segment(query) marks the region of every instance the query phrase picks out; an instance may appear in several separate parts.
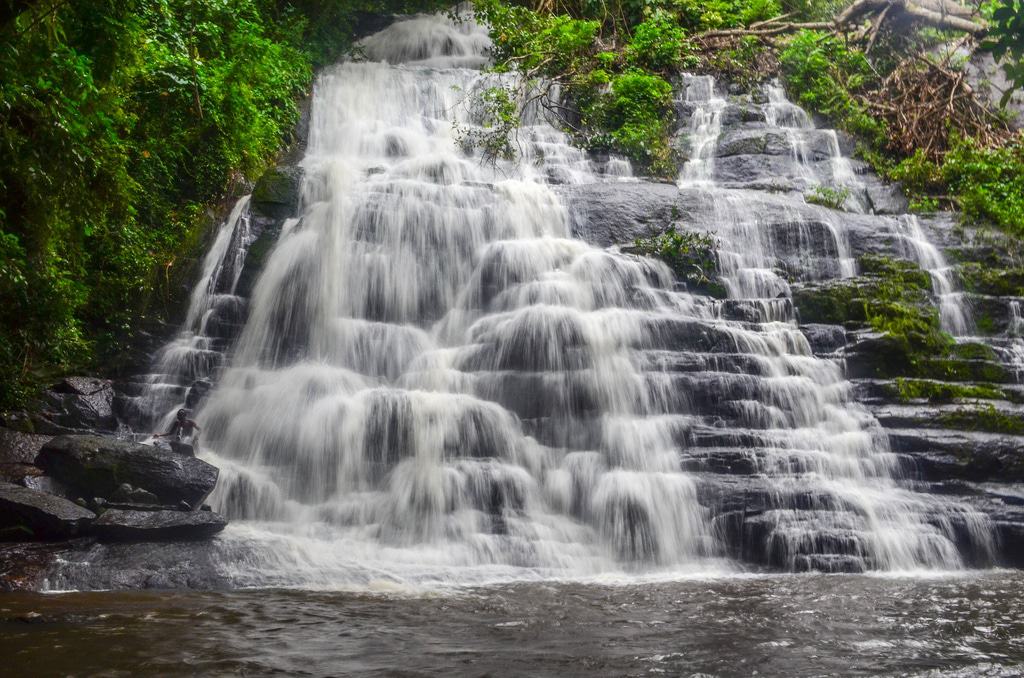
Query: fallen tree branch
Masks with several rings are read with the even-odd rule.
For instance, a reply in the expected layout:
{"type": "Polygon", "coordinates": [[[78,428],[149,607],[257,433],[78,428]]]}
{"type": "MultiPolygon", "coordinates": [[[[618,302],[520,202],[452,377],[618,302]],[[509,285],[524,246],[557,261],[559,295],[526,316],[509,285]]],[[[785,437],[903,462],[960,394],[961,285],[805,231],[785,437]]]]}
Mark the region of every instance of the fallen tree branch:
{"type": "Polygon", "coordinates": [[[883,23],[890,18],[894,21],[903,18],[915,23],[938,29],[962,31],[975,36],[983,35],[987,29],[986,25],[971,19],[974,15],[972,10],[949,0],[857,0],[832,22],[783,22],[781,19],[791,17],[792,13],[770,20],[755,23],[746,28],[712,30],[696,35],[701,39],[714,39],[753,36],[764,38],[804,30],[825,30],[837,33],[847,31],[867,19],[871,25],[860,38],[867,37],[869,48],[874,44],[883,23]]]}

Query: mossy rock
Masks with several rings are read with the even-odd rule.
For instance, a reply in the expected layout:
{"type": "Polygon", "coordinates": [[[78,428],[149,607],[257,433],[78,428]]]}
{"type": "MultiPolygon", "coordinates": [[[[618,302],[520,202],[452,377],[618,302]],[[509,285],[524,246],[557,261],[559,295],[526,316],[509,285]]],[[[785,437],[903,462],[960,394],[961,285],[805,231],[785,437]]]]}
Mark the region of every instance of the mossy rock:
{"type": "Polygon", "coordinates": [[[988,384],[955,383],[934,380],[905,378],[898,378],[883,387],[884,392],[889,396],[903,402],[923,399],[933,403],[941,403],[965,400],[1006,399],[1007,395],[1003,390],[988,384]]]}
{"type": "Polygon", "coordinates": [[[964,289],[972,293],[1001,297],[1024,297],[1024,268],[1004,268],[987,264],[969,262],[960,266],[958,272],[964,289]]]}
{"type": "Polygon", "coordinates": [[[252,209],[264,215],[276,219],[283,219],[294,215],[298,207],[300,196],[303,173],[302,168],[294,166],[279,166],[268,169],[260,178],[255,185],[252,196],[252,209]]]}

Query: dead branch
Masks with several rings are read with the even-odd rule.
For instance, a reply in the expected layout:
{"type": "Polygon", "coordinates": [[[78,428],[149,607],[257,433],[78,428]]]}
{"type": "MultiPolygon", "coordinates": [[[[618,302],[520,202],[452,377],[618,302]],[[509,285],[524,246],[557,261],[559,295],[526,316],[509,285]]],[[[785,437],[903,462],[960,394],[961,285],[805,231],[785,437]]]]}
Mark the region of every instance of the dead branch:
{"type": "Polygon", "coordinates": [[[971,35],[980,36],[987,30],[986,25],[975,18],[973,10],[950,0],[857,0],[836,17],[833,22],[785,22],[792,14],[753,24],[746,28],[707,31],[696,36],[704,40],[750,36],[765,38],[805,30],[828,30],[836,33],[852,31],[864,22],[868,22],[860,37],[867,37],[869,48],[874,44],[883,23],[888,19],[894,21],[902,20],[938,29],[962,31],[971,35]]]}

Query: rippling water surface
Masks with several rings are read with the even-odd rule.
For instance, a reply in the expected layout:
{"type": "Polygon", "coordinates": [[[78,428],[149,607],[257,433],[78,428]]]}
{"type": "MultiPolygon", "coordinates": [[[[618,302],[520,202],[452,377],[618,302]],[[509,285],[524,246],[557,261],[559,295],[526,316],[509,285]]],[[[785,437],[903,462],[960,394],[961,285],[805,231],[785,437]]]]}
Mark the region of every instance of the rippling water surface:
{"type": "Polygon", "coordinates": [[[441,591],[386,591],[367,593],[255,590],[217,593],[175,592],[16,594],[0,597],[0,655],[5,675],[268,675],[644,676],[648,675],[777,676],[859,675],[930,676],[1016,676],[1024,674],[1024,577],[1018,572],[994,572],[956,577],[754,576],[637,583],[537,583],[441,591]]]}

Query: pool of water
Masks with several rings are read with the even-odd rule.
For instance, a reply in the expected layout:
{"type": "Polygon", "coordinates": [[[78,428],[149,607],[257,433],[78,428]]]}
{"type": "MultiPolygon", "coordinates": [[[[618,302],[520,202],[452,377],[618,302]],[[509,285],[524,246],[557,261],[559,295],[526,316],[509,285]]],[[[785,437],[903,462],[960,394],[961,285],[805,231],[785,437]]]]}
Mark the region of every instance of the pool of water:
{"type": "Polygon", "coordinates": [[[0,595],[0,655],[5,675],[181,675],[512,676],[811,676],[834,675],[939,676],[1018,676],[1024,673],[1024,573],[998,571],[951,576],[894,576],[794,575],[693,578],[678,581],[525,583],[477,588],[359,592],[273,590],[11,594],[0,595]]]}

